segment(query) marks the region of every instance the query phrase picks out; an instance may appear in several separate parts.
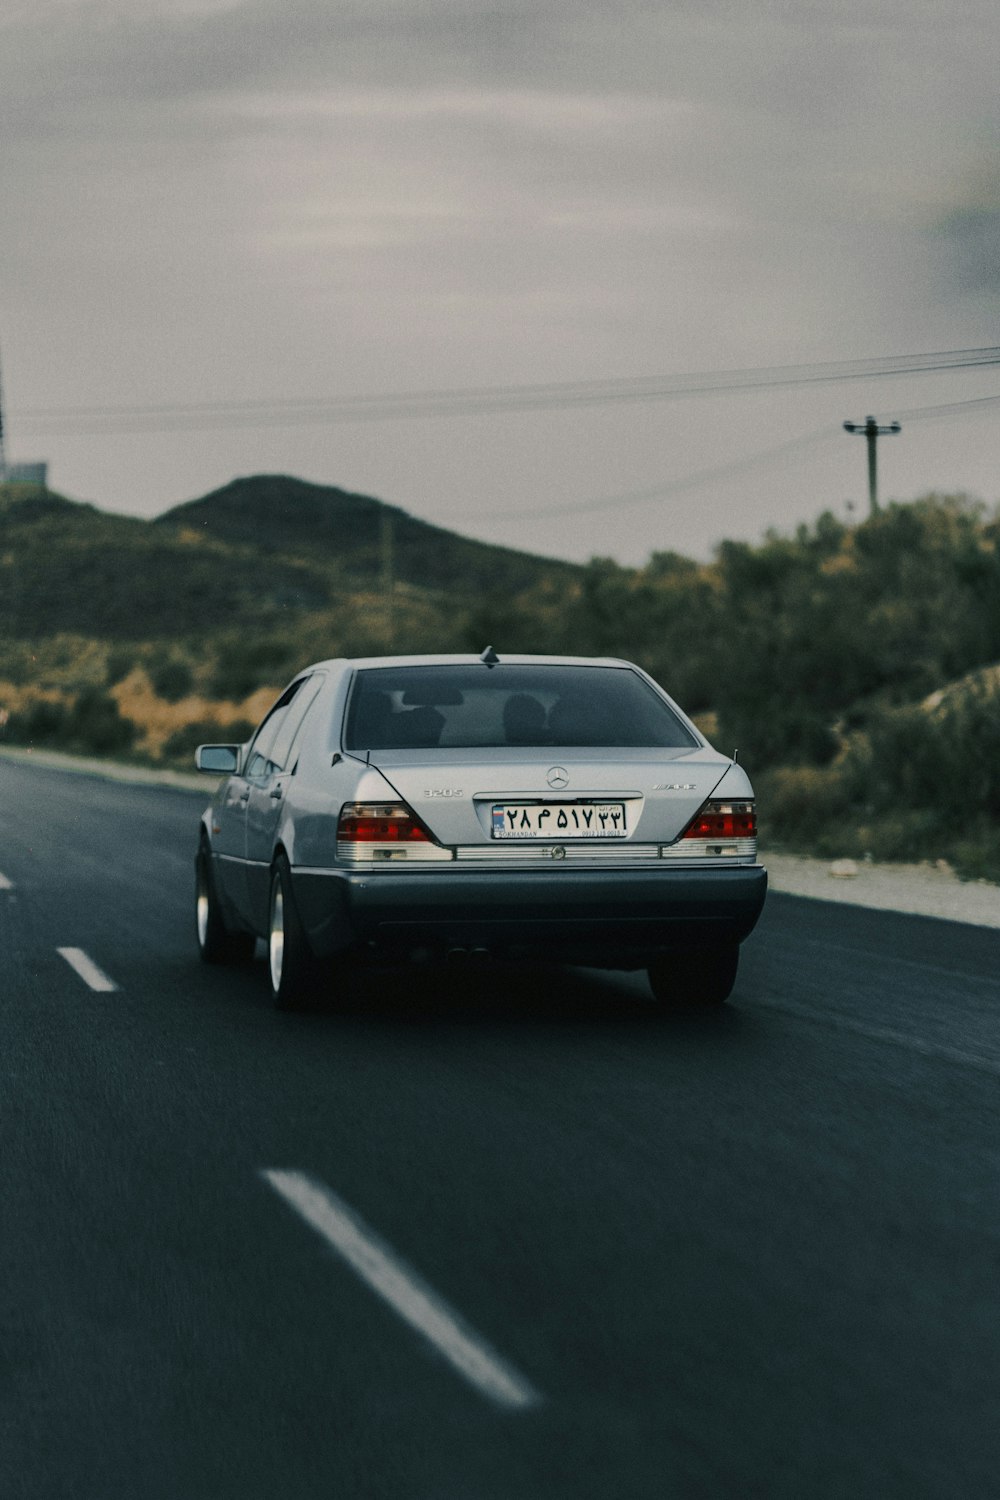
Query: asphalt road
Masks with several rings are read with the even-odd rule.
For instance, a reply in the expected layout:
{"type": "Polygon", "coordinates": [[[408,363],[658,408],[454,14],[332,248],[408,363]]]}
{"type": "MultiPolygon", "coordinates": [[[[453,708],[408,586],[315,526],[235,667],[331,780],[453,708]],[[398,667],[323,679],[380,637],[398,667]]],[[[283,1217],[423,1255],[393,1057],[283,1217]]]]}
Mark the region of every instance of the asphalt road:
{"type": "Polygon", "coordinates": [[[300,1017],[271,1011],[262,963],[229,972],[199,966],[189,910],[198,800],[181,791],[130,786],[3,762],[0,853],[0,1496],[111,1500],[355,1500],[668,1500],[672,1497],[995,1497],[1000,1485],[1000,931],[774,896],[745,952],[736,995],[723,1014],[698,1020],[663,1018],[639,978],[579,972],[364,976],[340,1002],[300,1017]],[[335,1248],[281,1188],[298,1186],[355,1247],[335,1248]]]}

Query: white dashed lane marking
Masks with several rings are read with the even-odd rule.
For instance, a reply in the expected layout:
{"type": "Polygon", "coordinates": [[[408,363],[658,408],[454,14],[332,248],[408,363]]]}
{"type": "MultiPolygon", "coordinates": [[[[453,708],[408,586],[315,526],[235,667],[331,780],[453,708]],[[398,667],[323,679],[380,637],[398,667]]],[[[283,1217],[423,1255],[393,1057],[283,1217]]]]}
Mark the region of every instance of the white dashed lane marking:
{"type": "Polygon", "coordinates": [[[9,891],[14,888],[13,883],[4,875],[0,872],[0,891],[9,891]]]}
{"type": "Polygon", "coordinates": [[[116,992],[118,987],[89,957],[82,949],[70,947],[60,947],[57,951],[89,987],[94,992],[116,992]]]}
{"type": "Polygon", "coordinates": [[[524,1408],[538,1403],[541,1398],[528,1381],[476,1334],[353,1210],[324,1185],[300,1172],[264,1169],[262,1176],[330,1246],[337,1251],[361,1279],[437,1349],[468,1382],[493,1401],[509,1408],[524,1408]]]}

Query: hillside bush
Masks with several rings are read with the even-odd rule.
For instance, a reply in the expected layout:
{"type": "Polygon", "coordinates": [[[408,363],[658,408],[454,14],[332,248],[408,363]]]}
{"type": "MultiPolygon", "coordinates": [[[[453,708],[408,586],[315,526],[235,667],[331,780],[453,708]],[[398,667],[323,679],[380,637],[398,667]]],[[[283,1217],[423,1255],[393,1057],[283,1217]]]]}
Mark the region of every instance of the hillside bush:
{"type": "Polygon", "coordinates": [[[69,715],[67,705],[61,700],[40,700],[21,710],[11,714],[7,727],[6,736],[10,743],[27,746],[50,747],[65,744],[67,736],[66,726],[69,715]]]}
{"type": "Polygon", "coordinates": [[[71,747],[101,755],[108,755],[129,750],[136,739],[137,731],[135,724],[122,715],[114,698],[99,688],[89,686],[79,693],[68,717],[67,725],[71,747]]]}
{"type": "Polygon", "coordinates": [[[294,638],[284,631],[228,634],[217,640],[215,666],[209,684],[209,695],[221,700],[238,701],[249,696],[260,687],[284,683],[305,663],[300,660],[294,638]]]}
{"type": "Polygon", "coordinates": [[[189,663],[177,657],[169,656],[152,661],[150,668],[150,680],[155,693],[167,702],[175,703],[192,693],[194,686],[194,675],[189,663]]]}
{"type": "Polygon", "coordinates": [[[1000,686],[974,683],[946,695],[935,709],[911,706],[874,709],[863,729],[853,734],[837,763],[827,768],[787,768],[763,773],[757,780],[764,826],[774,840],[818,854],[870,855],[884,860],[946,858],[965,874],[1000,879],[1000,686]]]}
{"type": "Polygon", "coordinates": [[[930,496],[911,505],[895,505],[853,529],[826,515],[791,539],[770,535],[761,547],[727,541],[718,550],[716,570],[722,631],[715,644],[714,699],[725,741],[738,744],[754,767],[825,763],[836,749],[832,726],[855,704],[901,705],[919,699],[963,673],[1000,659],[1000,556],[996,523],[985,522],[981,507],[961,497],[930,496]]]}
{"type": "Polygon", "coordinates": [[[199,720],[186,725],[172,733],[164,743],[161,751],[163,759],[190,765],[198,745],[207,743],[222,744],[242,744],[249,739],[255,727],[248,719],[239,718],[223,722],[212,719],[199,720]]]}
{"type": "Polygon", "coordinates": [[[87,754],[110,755],[129,752],[137,737],[137,726],[129,719],[122,716],[115,700],[102,689],[90,686],[81,690],[72,701],[42,699],[11,715],[7,730],[7,738],[12,743],[43,748],[52,748],[87,754]]]}
{"type": "Polygon", "coordinates": [[[108,653],[106,662],[105,677],[106,685],[110,687],[115,686],[129,675],[136,663],[135,652],[127,650],[113,650],[108,653]]]}

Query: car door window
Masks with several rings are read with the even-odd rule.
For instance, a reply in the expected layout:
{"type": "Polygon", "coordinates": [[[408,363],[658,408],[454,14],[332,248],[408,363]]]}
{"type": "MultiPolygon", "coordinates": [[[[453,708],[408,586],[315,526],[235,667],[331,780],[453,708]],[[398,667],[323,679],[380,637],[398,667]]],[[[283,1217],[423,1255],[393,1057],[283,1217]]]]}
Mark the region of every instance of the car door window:
{"type": "Polygon", "coordinates": [[[293,701],[309,678],[294,681],[274,706],[258,730],[251,745],[245,775],[250,778],[266,776],[281,768],[273,760],[273,751],[293,701]]]}
{"type": "Polygon", "coordinates": [[[307,714],[322,686],[323,674],[317,673],[306,679],[295,699],[285,713],[269,752],[269,761],[274,769],[291,770],[293,763],[294,749],[307,714]]]}

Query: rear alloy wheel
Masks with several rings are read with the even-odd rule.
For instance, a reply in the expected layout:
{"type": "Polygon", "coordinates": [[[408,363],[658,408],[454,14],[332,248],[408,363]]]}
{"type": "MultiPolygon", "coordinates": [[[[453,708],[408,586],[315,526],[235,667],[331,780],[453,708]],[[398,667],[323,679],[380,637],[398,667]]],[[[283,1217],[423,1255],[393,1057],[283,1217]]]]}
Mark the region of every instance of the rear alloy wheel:
{"type": "Polygon", "coordinates": [[[309,947],[294,903],[290,867],[283,854],[277,860],[272,872],[267,940],[269,974],[273,1000],[277,1008],[287,1010],[299,1008],[309,999],[315,980],[315,961],[309,947]]]}
{"type": "Polygon", "coordinates": [[[255,939],[251,933],[231,931],[225,921],[215,884],[211,859],[207,846],[203,841],[196,860],[196,898],[195,905],[196,931],[200,957],[203,962],[210,964],[234,964],[249,961],[253,956],[255,939]]]}
{"type": "Polygon", "coordinates": [[[739,959],[739,945],[735,942],[721,944],[710,950],[662,957],[648,967],[648,978],[654,997],[660,1002],[676,1010],[706,1009],[719,1006],[727,1000],[735,984],[739,959]]]}

